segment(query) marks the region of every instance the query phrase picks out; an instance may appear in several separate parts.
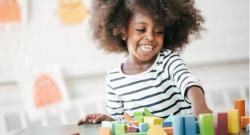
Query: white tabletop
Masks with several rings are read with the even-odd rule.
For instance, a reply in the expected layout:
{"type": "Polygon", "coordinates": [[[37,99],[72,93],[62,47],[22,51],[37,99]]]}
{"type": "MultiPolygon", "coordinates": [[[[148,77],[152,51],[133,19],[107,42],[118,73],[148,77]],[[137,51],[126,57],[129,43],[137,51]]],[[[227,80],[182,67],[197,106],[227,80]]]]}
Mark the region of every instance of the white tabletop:
{"type": "Polygon", "coordinates": [[[13,134],[14,135],[72,135],[76,133],[79,133],[81,135],[98,135],[98,132],[101,125],[99,124],[90,124],[78,126],[74,124],[70,124],[68,125],[62,125],[46,126],[30,127],[26,129],[23,129],[13,134]]]}

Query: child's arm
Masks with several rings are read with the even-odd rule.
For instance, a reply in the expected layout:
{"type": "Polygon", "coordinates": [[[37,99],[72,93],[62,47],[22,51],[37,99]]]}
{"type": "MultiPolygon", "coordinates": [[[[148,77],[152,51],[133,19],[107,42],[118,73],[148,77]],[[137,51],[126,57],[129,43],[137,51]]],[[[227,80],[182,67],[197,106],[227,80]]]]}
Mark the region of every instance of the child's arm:
{"type": "Polygon", "coordinates": [[[190,102],[191,102],[193,111],[195,116],[198,116],[199,114],[206,113],[212,113],[212,112],[208,107],[205,101],[205,98],[203,93],[201,89],[201,88],[194,86],[190,88],[189,88],[187,92],[187,97],[190,102]]]}
{"type": "Polygon", "coordinates": [[[83,118],[78,121],[78,125],[80,125],[88,123],[98,123],[102,121],[113,121],[113,120],[110,116],[103,114],[89,114],[87,115],[83,118]]]}

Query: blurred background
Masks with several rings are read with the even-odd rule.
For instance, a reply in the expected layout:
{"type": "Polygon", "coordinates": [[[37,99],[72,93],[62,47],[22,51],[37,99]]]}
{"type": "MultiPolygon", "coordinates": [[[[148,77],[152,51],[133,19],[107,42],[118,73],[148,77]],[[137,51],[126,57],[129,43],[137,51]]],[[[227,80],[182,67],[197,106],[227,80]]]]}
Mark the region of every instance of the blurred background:
{"type": "MultiPolygon", "coordinates": [[[[106,54],[97,48],[95,41],[92,41],[89,35],[88,18],[88,10],[91,5],[91,0],[0,0],[0,134],[6,134],[24,128],[40,125],[49,125],[71,123],[76,123],[79,118],[87,113],[94,112],[100,112],[105,113],[105,75],[106,71],[117,64],[124,59],[124,55],[110,54],[106,54]],[[26,97],[22,93],[29,90],[22,87],[22,83],[29,84],[30,81],[27,78],[34,70],[46,68],[52,65],[56,65],[60,70],[69,99],[70,108],[55,114],[49,112],[46,116],[36,120],[30,120],[24,105],[24,99],[30,97],[26,97]]],[[[249,0],[211,0],[207,1],[197,0],[196,5],[200,10],[206,21],[205,26],[207,30],[203,32],[200,39],[193,40],[186,48],[181,55],[186,62],[189,68],[201,81],[206,92],[205,96],[210,107],[214,112],[227,111],[233,108],[234,100],[241,98],[246,100],[246,111],[249,112],[249,0]]]]}

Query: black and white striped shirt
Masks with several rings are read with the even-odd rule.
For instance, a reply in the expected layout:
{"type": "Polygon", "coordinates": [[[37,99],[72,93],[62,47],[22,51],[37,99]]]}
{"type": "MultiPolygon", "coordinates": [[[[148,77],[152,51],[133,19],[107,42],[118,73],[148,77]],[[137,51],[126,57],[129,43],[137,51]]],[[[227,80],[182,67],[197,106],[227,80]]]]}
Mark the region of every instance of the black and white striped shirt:
{"type": "Polygon", "coordinates": [[[147,70],[141,73],[134,75],[128,75],[124,74],[121,70],[121,65],[109,71],[108,72],[106,78],[107,104],[107,110],[110,116],[116,119],[122,117],[124,112],[127,112],[130,116],[136,111],[142,111],[146,108],[155,116],[164,118],[172,114],[178,114],[191,113],[191,104],[186,100],[185,93],[190,86],[196,86],[201,87],[199,80],[189,72],[186,65],[177,53],[169,50],[162,50],[158,55],[153,65],[147,70]]]}

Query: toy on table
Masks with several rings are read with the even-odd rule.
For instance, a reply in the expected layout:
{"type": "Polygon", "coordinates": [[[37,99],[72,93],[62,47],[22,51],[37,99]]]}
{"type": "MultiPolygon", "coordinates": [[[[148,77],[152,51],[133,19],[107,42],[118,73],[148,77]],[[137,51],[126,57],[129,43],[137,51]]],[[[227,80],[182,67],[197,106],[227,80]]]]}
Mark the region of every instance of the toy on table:
{"type": "Polygon", "coordinates": [[[220,112],[216,114],[206,113],[208,114],[201,114],[198,116],[199,120],[197,122],[194,115],[171,115],[165,119],[153,116],[153,114],[145,107],[143,112],[134,112],[133,116],[131,116],[125,112],[123,118],[124,116],[124,121],[103,121],[102,126],[99,131],[99,135],[198,135],[196,134],[205,135],[226,135],[229,133],[240,133],[240,128],[244,129],[248,132],[250,132],[250,116],[245,116],[245,100],[240,99],[235,101],[235,108],[227,112],[220,112]]]}

